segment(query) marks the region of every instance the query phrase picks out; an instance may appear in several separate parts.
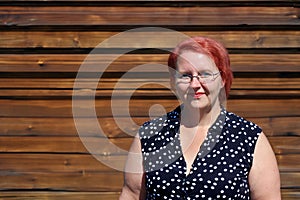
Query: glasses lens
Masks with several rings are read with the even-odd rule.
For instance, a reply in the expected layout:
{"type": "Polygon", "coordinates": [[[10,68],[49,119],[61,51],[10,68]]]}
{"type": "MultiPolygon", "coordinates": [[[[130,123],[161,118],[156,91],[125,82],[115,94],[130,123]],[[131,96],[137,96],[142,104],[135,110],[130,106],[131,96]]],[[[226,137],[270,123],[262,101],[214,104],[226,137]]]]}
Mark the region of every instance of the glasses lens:
{"type": "Polygon", "coordinates": [[[214,81],[214,79],[218,76],[219,72],[218,72],[214,74],[213,72],[207,71],[208,72],[204,72],[198,75],[199,76],[195,76],[188,74],[182,74],[178,73],[176,77],[177,77],[178,80],[184,83],[191,83],[193,79],[193,78],[197,78],[197,80],[204,84],[209,83],[213,81],[214,81]]]}

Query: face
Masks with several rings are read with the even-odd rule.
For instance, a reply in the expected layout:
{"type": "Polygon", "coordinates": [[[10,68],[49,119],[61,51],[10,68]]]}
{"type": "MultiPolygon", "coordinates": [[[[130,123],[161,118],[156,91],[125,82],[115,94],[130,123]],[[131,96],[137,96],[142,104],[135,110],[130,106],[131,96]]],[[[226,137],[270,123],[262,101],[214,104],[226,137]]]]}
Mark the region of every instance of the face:
{"type": "Polygon", "coordinates": [[[221,91],[224,85],[219,71],[214,62],[211,58],[206,55],[191,51],[185,51],[178,57],[177,62],[177,70],[178,72],[176,77],[171,79],[171,83],[176,91],[177,95],[185,106],[185,107],[196,108],[203,110],[210,110],[215,107],[220,107],[220,103],[218,98],[221,91]],[[200,79],[193,77],[191,82],[183,81],[186,77],[190,76],[194,76],[201,75],[204,77],[208,73],[215,73],[212,79],[208,79],[211,81],[206,81],[206,83],[201,83],[206,78],[200,79]]]}

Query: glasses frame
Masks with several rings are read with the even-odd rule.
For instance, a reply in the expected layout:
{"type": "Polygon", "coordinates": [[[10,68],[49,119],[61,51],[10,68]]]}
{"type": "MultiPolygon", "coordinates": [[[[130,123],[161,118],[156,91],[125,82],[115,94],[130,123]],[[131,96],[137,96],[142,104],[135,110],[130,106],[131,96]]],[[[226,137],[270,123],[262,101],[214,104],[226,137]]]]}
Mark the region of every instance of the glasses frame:
{"type": "Polygon", "coordinates": [[[203,80],[204,78],[208,78],[207,77],[203,77],[204,75],[200,73],[201,74],[195,75],[188,74],[184,74],[177,72],[176,73],[176,78],[179,79],[181,78],[181,82],[182,81],[185,83],[191,83],[195,77],[200,83],[205,84],[213,82],[220,74],[221,76],[221,71],[215,72],[215,73],[210,71],[208,72],[212,74],[210,74],[212,78],[207,81],[208,80],[204,81],[203,80]],[[189,77],[189,81],[183,81],[183,76],[189,77]]]}

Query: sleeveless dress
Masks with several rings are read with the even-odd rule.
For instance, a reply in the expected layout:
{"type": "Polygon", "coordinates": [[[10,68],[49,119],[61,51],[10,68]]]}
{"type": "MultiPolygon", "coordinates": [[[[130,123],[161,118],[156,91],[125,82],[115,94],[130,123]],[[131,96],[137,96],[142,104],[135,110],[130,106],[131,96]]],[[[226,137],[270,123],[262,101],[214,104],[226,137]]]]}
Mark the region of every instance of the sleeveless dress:
{"type": "Polygon", "coordinates": [[[186,176],[186,164],[181,150],[179,134],[180,118],[181,107],[179,107],[174,110],[159,118],[144,123],[139,130],[139,134],[141,143],[145,174],[146,194],[146,200],[153,200],[165,199],[170,200],[179,200],[186,199],[190,200],[197,199],[250,199],[250,192],[248,180],[248,176],[252,165],[254,149],[258,138],[262,130],[257,125],[223,109],[215,122],[209,129],[206,137],[200,148],[191,168],[190,173],[186,176]]]}

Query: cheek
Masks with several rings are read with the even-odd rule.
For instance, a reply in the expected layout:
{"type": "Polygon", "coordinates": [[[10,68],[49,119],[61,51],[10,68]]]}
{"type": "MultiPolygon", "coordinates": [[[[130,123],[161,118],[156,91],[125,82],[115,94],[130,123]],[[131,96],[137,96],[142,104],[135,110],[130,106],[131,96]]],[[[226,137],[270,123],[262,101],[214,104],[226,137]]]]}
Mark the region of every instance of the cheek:
{"type": "Polygon", "coordinates": [[[176,91],[180,92],[184,92],[187,91],[188,88],[189,87],[183,84],[181,84],[175,83],[175,87],[176,91]]]}
{"type": "Polygon", "coordinates": [[[208,84],[206,88],[209,93],[212,94],[216,95],[220,93],[222,88],[223,88],[223,82],[221,81],[215,81],[217,82],[213,82],[213,84],[209,85],[208,84]]]}
{"type": "Polygon", "coordinates": [[[187,98],[184,96],[187,94],[189,87],[187,85],[181,84],[176,84],[175,82],[175,92],[178,96],[179,99],[183,99],[187,98]]]}

